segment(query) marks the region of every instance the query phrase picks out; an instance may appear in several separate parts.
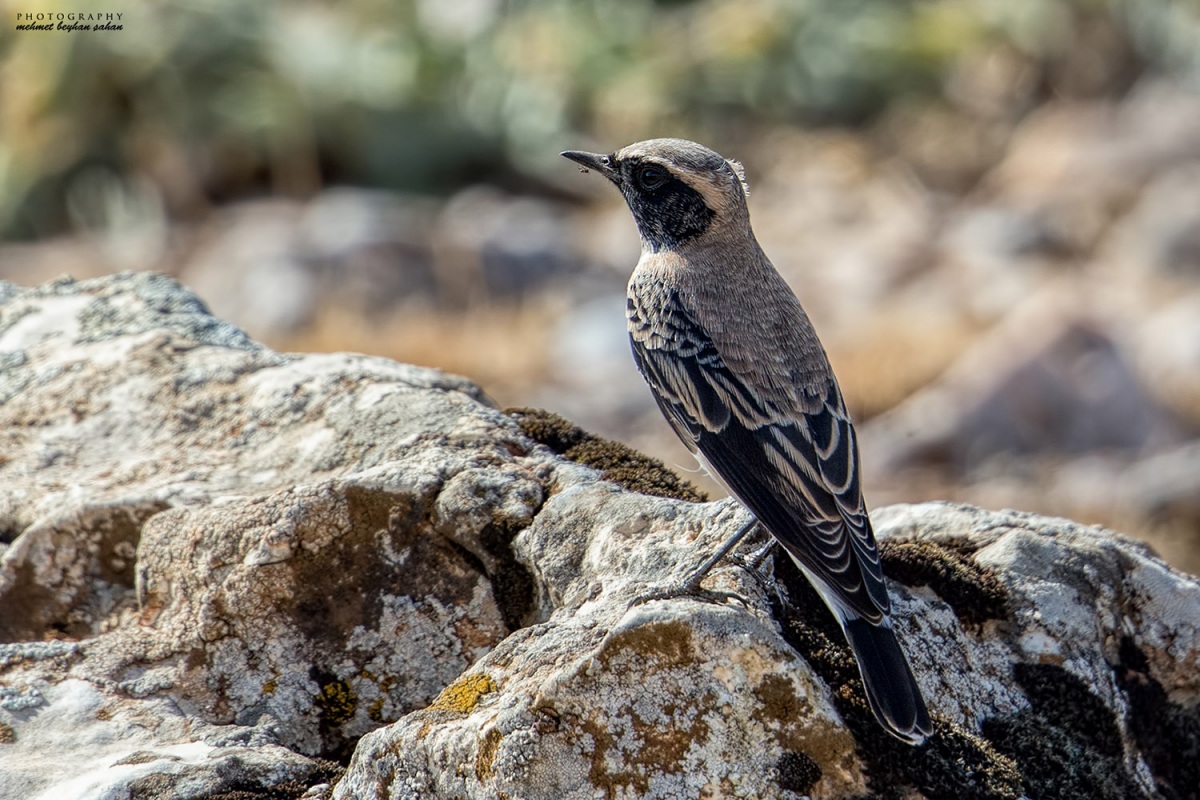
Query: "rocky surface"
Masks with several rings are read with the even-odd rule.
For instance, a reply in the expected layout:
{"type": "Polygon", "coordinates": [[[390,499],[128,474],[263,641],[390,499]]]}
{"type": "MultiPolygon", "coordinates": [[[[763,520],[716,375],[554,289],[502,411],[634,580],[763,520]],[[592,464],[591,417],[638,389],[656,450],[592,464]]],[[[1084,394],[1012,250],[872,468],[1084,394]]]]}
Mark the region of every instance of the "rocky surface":
{"type": "Polygon", "coordinates": [[[1057,797],[1194,797],[1200,738],[1200,584],[1119,535],[1062,520],[943,504],[888,507],[875,511],[900,630],[936,720],[936,736],[916,751],[891,740],[869,718],[848,653],[819,602],[788,562],[769,560],[763,575],[729,559],[705,584],[721,594],[630,603],[679,576],[743,519],[731,501],[705,503],[662,466],[538,410],[501,413],[475,385],[439,372],[356,355],[285,355],[268,350],[210,314],[192,294],[167,278],[144,274],[26,288],[0,286],[0,796],[46,798],[328,798],[1057,797]]]}
{"type": "Polygon", "coordinates": [[[553,496],[513,545],[545,568],[537,573],[547,584],[560,587],[550,620],[512,635],[448,688],[434,704],[364,738],[334,798],[496,797],[888,797],[906,787],[925,797],[1182,797],[1194,792],[1195,763],[1181,753],[1198,744],[1200,710],[1196,706],[1200,581],[1171,571],[1142,547],[1102,530],[1016,512],[995,513],[957,505],[890,506],[875,513],[897,608],[898,624],[936,722],[936,736],[921,750],[910,750],[881,733],[857,697],[852,665],[815,598],[792,573],[779,576],[801,609],[786,609],[774,591],[737,568],[724,570],[712,584],[738,592],[745,605],[681,599],[629,607],[629,599],[646,590],[642,551],[683,539],[682,532],[719,526],[727,505],[682,507],[667,503],[647,521],[646,503],[629,495],[585,487],[553,496]],[[667,537],[654,519],[670,519],[667,537]],[[563,555],[563,539],[579,544],[563,555]]]}
{"type": "MultiPolygon", "coordinates": [[[[208,314],[195,297],[168,279],[144,274],[85,283],[62,282],[6,295],[0,339],[4,362],[0,526],[6,546],[0,564],[0,641],[4,641],[3,701],[16,741],[4,748],[0,795],[25,797],[68,777],[86,762],[56,755],[61,775],[47,774],[45,739],[75,730],[64,722],[104,714],[92,725],[107,729],[124,717],[143,718],[169,762],[175,745],[212,741],[286,747],[295,753],[264,777],[273,783],[319,772],[320,763],[298,756],[345,756],[357,736],[426,703],[522,620],[513,602],[502,608],[485,570],[513,569],[470,538],[487,524],[516,528],[527,523],[542,500],[536,462],[519,468],[511,452],[524,448],[517,427],[487,405],[478,387],[443,374],[352,355],[299,357],[274,354],[208,314]]],[[[99,732],[107,765],[153,749],[146,738],[99,732]]],[[[110,794],[141,779],[143,767],[88,778],[110,794]]],[[[221,785],[183,782],[162,796],[206,796],[221,785]]],[[[186,755],[221,776],[220,758],[201,747],[186,755]]]]}

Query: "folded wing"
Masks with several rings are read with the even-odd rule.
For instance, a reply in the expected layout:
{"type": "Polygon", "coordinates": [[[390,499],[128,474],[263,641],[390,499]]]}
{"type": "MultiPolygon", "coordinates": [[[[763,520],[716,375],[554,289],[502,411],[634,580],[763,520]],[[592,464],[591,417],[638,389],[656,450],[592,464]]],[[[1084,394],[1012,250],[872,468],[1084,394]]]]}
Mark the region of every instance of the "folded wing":
{"type": "Polygon", "coordinates": [[[878,551],[862,497],[855,432],[832,374],[822,386],[806,387],[805,403],[767,400],[730,369],[710,337],[672,290],[656,298],[653,317],[646,315],[633,295],[628,306],[631,343],[637,366],[651,387],[661,411],[688,448],[700,454],[730,490],[811,574],[823,581],[841,605],[869,622],[881,622],[890,605],[882,574],[878,551]]]}

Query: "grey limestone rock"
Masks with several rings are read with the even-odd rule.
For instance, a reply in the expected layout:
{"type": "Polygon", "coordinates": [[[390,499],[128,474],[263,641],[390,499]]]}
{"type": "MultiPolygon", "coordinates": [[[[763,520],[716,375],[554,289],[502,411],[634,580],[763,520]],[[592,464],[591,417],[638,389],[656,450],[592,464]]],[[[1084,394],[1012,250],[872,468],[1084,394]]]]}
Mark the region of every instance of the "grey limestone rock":
{"type": "Polygon", "coordinates": [[[542,500],[539,474],[548,459],[515,457],[532,444],[468,382],[437,372],[354,355],[285,356],[271,352],[211,315],[195,297],[170,279],[144,274],[5,292],[0,311],[0,347],[6,365],[1,377],[0,529],[7,546],[0,558],[0,639],[13,649],[0,663],[4,724],[13,742],[0,746],[0,796],[58,796],[79,781],[78,797],[118,797],[152,771],[163,797],[209,797],[236,763],[247,773],[225,783],[267,786],[322,776],[322,758],[347,754],[357,736],[428,702],[448,683],[510,632],[479,557],[435,530],[466,531],[466,519],[524,525],[542,500]],[[450,494],[435,504],[443,485],[496,464],[491,495],[450,494]],[[138,717],[151,732],[133,738],[109,730],[122,717],[138,717]],[[224,745],[190,751],[182,772],[168,748],[220,740],[224,745]],[[288,756],[236,755],[234,747],[272,747],[288,756]],[[137,770],[109,766],[138,752],[137,770]],[[93,757],[95,736],[106,742],[103,765],[93,757]],[[51,770],[46,742],[59,740],[51,770]],[[145,753],[161,753],[159,770],[145,753]],[[256,772],[258,762],[279,767],[256,772]]]}
{"type": "Polygon", "coordinates": [[[1140,545],[1110,532],[1056,519],[945,504],[888,507],[874,513],[889,573],[912,585],[892,584],[897,623],[936,720],[936,735],[921,749],[909,749],[883,735],[848,695],[852,680],[805,607],[796,618],[780,612],[776,591],[737,567],[722,570],[713,583],[742,597],[744,605],[679,599],[629,606],[658,568],[652,551],[693,540],[697,546],[712,528],[731,528],[737,515],[728,504],[686,507],[663,500],[656,511],[624,494],[582,488],[552,496],[514,546],[540,565],[555,608],[548,621],[510,636],[427,707],[363,738],[334,798],[511,797],[541,798],[860,797],[906,788],[924,797],[1171,797],[1195,774],[1171,752],[1196,745],[1200,602],[1200,581],[1173,571],[1140,545]],[[562,530],[574,546],[562,552],[562,530]]]}
{"type": "Polygon", "coordinates": [[[934,714],[937,733],[919,750],[892,741],[871,720],[856,684],[857,673],[821,604],[787,560],[769,559],[760,573],[731,558],[709,577],[709,595],[630,602],[676,580],[745,518],[734,502],[697,503],[648,461],[539,412],[502,413],[472,383],[442,373],[363,356],[275,354],[212,316],[184,287],[144,273],[25,289],[0,284],[0,633],[0,796],[41,798],[552,798],[1183,797],[1195,786],[1200,730],[1200,584],[1118,534],[1062,520],[943,504],[885,507],[874,512],[901,635],[934,714]]]}

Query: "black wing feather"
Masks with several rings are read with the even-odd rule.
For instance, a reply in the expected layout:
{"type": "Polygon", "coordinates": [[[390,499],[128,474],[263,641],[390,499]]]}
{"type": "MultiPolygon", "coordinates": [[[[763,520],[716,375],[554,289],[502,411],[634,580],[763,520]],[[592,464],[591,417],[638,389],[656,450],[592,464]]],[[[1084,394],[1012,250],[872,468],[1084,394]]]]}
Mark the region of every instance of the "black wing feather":
{"type": "Polygon", "coordinates": [[[655,299],[653,326],[634,296],[629,305],[631,344],[636,364],[651,388],[662,412],[687,447],[702,454],[717,475],[802,565],[834,591],[841,603],[869,622],[879,622],[891,608],[880,566],[878,550],[862,498],[855,433],[832,375],[821,395],[810,396],[809,408],[777,408],[765,402],[727,366],[714,342],[683,305],[676,292],[667,290],[655,299]]]}

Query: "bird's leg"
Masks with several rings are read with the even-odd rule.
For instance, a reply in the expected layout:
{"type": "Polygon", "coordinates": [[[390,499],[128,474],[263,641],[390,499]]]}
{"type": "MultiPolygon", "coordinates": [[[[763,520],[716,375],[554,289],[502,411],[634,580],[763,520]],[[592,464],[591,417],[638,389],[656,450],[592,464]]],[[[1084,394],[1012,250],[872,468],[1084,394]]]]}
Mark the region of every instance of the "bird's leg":
{"type": "Polygon", "coordinates": [[[757,520],[753,515],[708,558],[690,572],[683,582],[671,588],[657,590],[639,596],[629,603],[631,607],[655,600],[664,600],[686,595],[711,596],[715,598],[744,600],[736,595],[726,592],[709,592],[700,589],[700,584],[713,567],[733,549],[757,524],[757,520]]]}
{"type": "Polygon", "coordinates": [[[682,583],[680,587],[683,592],[688,592],[697,589],[710,571],[735,547],[748,535],[759,521],[751,514],[748,521],[731,536],[707,559],[693,570],[682,583]]]}

